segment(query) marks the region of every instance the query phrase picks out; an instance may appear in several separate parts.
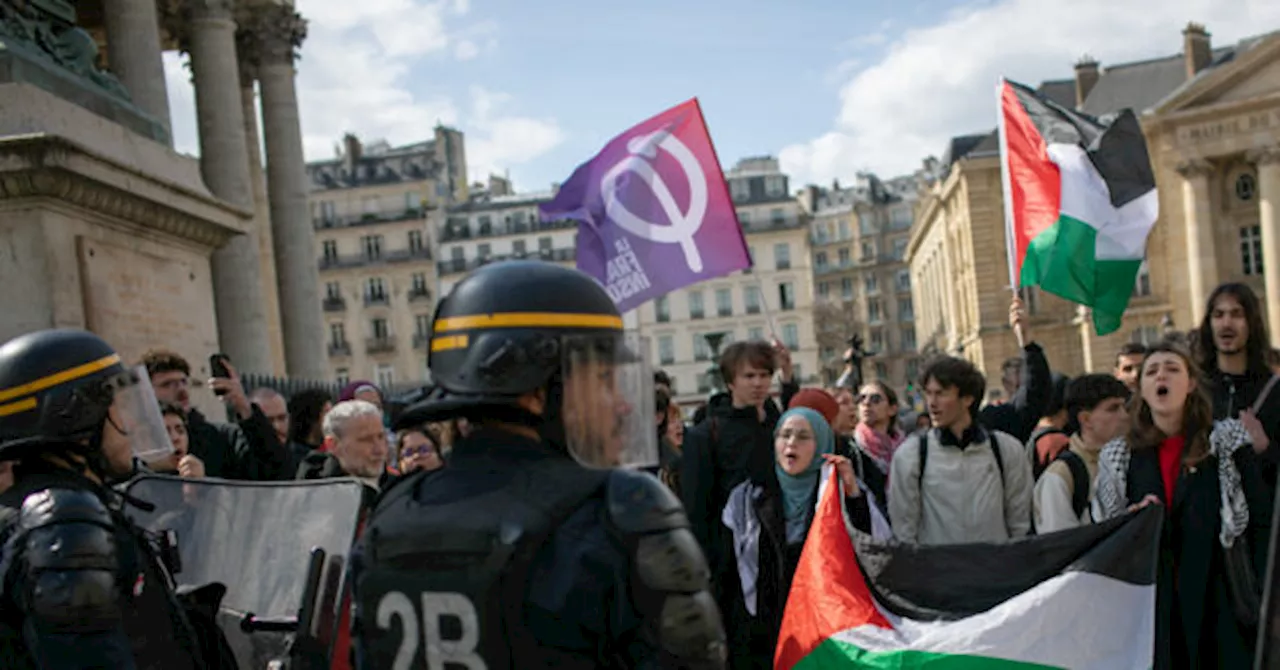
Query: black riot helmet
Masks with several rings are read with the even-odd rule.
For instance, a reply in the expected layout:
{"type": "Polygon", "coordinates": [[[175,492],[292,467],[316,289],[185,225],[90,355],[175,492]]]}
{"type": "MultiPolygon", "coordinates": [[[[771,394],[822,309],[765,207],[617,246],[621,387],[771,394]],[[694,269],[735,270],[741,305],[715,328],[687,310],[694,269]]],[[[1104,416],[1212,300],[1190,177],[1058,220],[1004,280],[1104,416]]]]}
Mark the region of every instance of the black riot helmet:
{"type": "Polygon", "coordinates": [[[404,411],[395,426],[399,427],[452,418],[520,420],[535,425],[545,437],[589,465],[637,464],[656,456],[656,444],[650,449],[639,432],[652,440],[652,372],[647,363],[648,348],[635,336],[624,331],[622,316],[606,291],[591,277],[574,269],[538,261],[507,261],[484,266],[464,277],[437,306],[427,362],[436,388],[424,399],[404,411]],[[541,390],[546,392],[545,411],[537,416],[518,408],[519,397],[541,390]],[[633,431],[637,411],[644,431],[633,431]]]}
{"type": "Polygon", "coordinates": [[[144,370],[126,368],[118,353],[98,336],[84,330],[56,329],[28,333],[0,345],[0,460],[19,460],[54,446],[86,444],[88,454],[98,450],[105,421],[114,421],[120,433],[128,437],[135,455],[152,458],[166,450],[172,452],[154,394],[144,370]]]}

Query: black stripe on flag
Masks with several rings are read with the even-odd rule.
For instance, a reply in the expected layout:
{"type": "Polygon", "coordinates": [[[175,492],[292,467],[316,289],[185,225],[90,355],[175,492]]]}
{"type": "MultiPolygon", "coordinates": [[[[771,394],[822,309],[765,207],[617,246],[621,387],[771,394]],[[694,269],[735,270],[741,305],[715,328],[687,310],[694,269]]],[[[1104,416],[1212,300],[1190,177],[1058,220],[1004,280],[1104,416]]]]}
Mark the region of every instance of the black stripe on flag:
{"type": "Polygon", "coordinates": [[[1085,150],[1094,166],[1107,184],[1112,205],[1118,208],[1142,196],[1156,187],[1145,140],[1138,121],[1132,109],[1126,109],[1116,114],[1098,118],[1064,107],[1046,98],[1027,86],[1009,81],[1010,85],[1016,94],[1026,113],[1047,143],[1077,144],[1085,150]]]}
{"type": "Polygon", "coordinates": [[[931,546],[874,543],[869,536],[857,534],[857,556],[870,589],[885,608],[899,616],[919,620],[955,620],[981,613],[1055,576],[1068,572],[1090,572],[1132,584],[1147,585],[1155,582],[1157,549],[1164,508],[1154,506],[1104,523],[998,544],[993,543],[931,546]]]}

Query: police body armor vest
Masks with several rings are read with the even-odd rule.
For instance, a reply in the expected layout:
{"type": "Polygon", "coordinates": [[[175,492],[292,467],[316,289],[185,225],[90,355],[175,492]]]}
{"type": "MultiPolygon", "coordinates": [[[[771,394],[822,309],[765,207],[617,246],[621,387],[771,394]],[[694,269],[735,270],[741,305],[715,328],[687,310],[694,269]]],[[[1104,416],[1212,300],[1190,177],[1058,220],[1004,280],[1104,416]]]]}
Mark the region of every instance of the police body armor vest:
{"type": "Polygon", "coordinates": [[[537,646],[522,624],[524,590],[532,558],[558,525],[604,486],[609,472],[585,469],[569,461],[540,461],[518,471],[505,488],[444,504],[420,505],[411,494],[420,479],[408,481],[389,491],[367,524],[364,568],[355,587],[360,612],[358,632],[363,667],[393,670],[426,669],[494,670],[519,667],[512,650],[537,646]]]}

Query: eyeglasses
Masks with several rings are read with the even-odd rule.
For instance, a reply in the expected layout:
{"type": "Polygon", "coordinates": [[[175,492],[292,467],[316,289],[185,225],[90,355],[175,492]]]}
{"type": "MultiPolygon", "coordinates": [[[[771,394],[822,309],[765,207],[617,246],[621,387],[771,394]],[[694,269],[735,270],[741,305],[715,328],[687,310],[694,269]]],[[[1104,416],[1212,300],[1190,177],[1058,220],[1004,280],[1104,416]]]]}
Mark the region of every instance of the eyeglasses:
{"type": "Polygon", "coordinates": [[[878,404],[884,401],[885,397],[878,393],[873,393],[869,394],[861,394],[855,397],[856,404],[862,404],[864,403],[873,405],[878,404]]]}
{"type": "Polygon", "coordinates": [[[401,458],[403,459],[414,458],[420,456],[432,456],[436,454],[436,451],[434,447],[430,445],[425,445],[417,447],[407,447],[401,451],[401,458]]]}

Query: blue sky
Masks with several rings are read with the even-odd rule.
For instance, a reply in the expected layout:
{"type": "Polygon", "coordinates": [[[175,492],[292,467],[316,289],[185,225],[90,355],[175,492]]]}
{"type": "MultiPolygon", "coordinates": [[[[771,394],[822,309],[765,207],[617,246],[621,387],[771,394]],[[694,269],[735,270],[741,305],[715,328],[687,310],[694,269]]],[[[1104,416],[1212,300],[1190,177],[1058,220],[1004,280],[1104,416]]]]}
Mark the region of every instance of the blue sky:
{"type": "MultiPolygon", "coordinates": [[[[645,4],[586,0],[296,0],[299,11],[311,21],[298,80],[304,138],[309,160],[329,157],[343,131],[400,144],[427,138],[437,119],[465,131],[472,178],[509,170],[519,190],[538,190],[563,179],[610,138],[632,124],[694,95],[700,98],[724,167],[747,155],[777,154],[796,186],[850,176],[864,168],[889,176],[915,169],[926,155],[941,153],[949,136],[984,130],[994,125],[994,84],[1000,75],[1031,82],[1072,76],[1071,65],[1085,52],[1108,64],[1179,52],[1182,28],[1189,19],[1207,24],[1216,45],[1280,28],[1280,3],[1273,0],[1015,0],[870,2],[866,0],[654,0],[645,4]]],[[[177,148],[195,154],[194,110],[188,77],[177,54],[166,55],[177,148]]]]}

